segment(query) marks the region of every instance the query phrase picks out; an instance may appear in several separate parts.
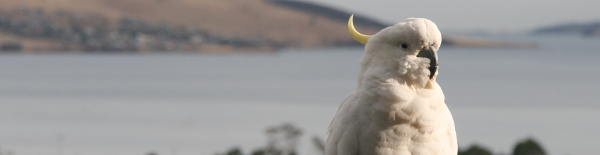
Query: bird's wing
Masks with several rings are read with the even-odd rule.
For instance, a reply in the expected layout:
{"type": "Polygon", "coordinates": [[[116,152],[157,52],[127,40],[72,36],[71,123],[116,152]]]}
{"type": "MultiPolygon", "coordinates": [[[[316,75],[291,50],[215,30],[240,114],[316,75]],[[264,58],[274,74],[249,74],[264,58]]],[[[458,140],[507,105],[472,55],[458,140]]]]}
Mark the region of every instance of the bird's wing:
{"type": "Polygon", "coordinates": [[[358,107],[358,100],[355,92],[347,97],[341,104],[336,114],[329,127],[328,132],[328,136],[325,149],[325,155],[354,155],[358,154],[358,146],[356,126],[352,124],[354,121],[356,116],[355,114],[358,107]]]}

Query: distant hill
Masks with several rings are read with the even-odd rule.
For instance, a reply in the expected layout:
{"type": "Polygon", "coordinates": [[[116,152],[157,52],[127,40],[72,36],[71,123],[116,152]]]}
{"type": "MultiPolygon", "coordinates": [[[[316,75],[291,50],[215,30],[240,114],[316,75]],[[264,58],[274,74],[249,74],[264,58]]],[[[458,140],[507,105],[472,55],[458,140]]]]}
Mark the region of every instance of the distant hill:
{"type": "MultiPolygon", "coordinates": [[[[350,14],[350,13],[340,10],[325,6],[303,1],[278,0],[270,0],[271,3],[287,7],[309,13],[316,14],[322,16],[327,17],[331,19],[346,23],[350,14]]],[[[372,19],[363,17],[359,15],[355,15],[354,20],[355,24],[359,24],[365,26],[369,26],[383,28],[390,26],[379,22],[372,19]]]]}
{"type": "Polygon", "coordinates": [[[556,25],[548,26],[537,29],[532,32],[535,34],[571,34],[582,35],[587,37],[596,36],[600,36],[600,21],[596,21],[598,22],[578,23],[571,23],[556,25]]]}
{"type": "MultiPolygon", "coordinates": [[[[305,48],[359,45],[347,31],[347,19],[351,13],[338,9],[305,1],[283,0],[0,0],[0,51],[74,51],[97,52],[134,52],[157,51],[209,51],[213,52],[232,51],[272,51],[282,48],[305,48]]],[[[503,47],[516,45],[461,37],[444,37],[445,45],[488,47],[503,47]]],[[[357,29],[366,34],[374,34],[388,25],[360,15],[355,15],[355,24],[357,29]]]]}
{"type": "MultiPolygon", "coordinates": [[[[346,28],[346,20],[351,14],[337,9],[305,2],[277,0],[1,0],[0,5],[0,43],[4,42],[13,50],[16,44],[22,44],[22,50],[29,51],[46,50],[117,51],[188,50],[215,51],[246,50],[271,50],[279,48],[297,48],[322,47],[355,44],[346,28]]],[[[358,15],[355,20],[358,29],[366,33],[375,33],[385,25],[358,15]]]]}

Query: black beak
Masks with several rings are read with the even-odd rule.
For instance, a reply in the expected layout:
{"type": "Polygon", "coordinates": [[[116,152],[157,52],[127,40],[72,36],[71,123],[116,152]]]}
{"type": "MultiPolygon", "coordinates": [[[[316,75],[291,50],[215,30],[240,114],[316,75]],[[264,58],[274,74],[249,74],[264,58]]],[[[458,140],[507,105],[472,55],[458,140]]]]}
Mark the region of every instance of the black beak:
{"type": "Polygon", "coordinates": [[[417,57],[422,57],[431,59],[430,60],[430,64],[429,68],[430,72],[429,78],[432,79],[436,72],[438,67],[437,50],[432,46],[430,46],[420,51],[417,55],[417,57]]]}

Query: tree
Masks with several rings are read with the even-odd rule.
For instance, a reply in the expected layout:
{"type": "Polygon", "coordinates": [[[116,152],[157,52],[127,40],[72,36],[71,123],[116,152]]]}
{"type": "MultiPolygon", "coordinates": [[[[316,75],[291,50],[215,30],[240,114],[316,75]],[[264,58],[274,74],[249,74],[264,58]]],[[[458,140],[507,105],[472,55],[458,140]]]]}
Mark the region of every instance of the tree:
{"type": "Polygon", "coordinates": [[[513,153],[512,155],[546,155],[546,154],[543,148],[532,138],[528,138],[518,143],[514,148],[513,153]]]}
{"type": "MultiPolygon", "coordinates": [[[[278,126],[271,127],[266,130],[267,140],[267,146],[263,148],[255,150],[251,155],[297,155],[296,148],[298,143],[299,137],[303,134],[300,128],[296,127],[291,124],[285,124],[278,126]]],[[[243,153],[238,147],[230,149],[226,154],[215,154],[218,155],[243,155],[243,153]]]]}
{"type": "Polygon", "coordinates": [[[314,136],[312,140],[313,140],[313,143],[317,150],[318,152],[319,150],[319,154],[325,154],[325,142],[318,137],[319,136],[314,136]]]}
{"type": "Polygon", "coordinates": [[[238,148],[235,148],[231,150],[225,155],[243,155],[242,151],[238,148]]]}
{"type": "Polygon", "coordinates": [[[472,145],[467,149],[463,151],[464,150],[459,150],[458,155],[492,155],[492,153],[486,148],[482,146],[475,144],[472,145]]]}
{"type": "Polygon", "coordinates": [[[264,154],[269,155],[296,155],[296,149],[298,142],[299,138],[302,133],[301,129],[296,127],[291,124],[285,124],[278,126],[272,127],[266,130],[267,136],[267,146],[263,149],[264,154]]]}

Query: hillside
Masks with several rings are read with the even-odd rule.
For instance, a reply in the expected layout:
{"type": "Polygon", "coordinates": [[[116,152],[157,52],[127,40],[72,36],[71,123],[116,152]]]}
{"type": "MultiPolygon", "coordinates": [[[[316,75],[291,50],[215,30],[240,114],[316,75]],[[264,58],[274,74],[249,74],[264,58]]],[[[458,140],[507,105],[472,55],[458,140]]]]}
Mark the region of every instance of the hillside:
{"type": "Polygon", "coordinates": [[[582,35],[586,37],[599,36],[600,36],[600,21],[595,21],[597,22],[579,23],[570,23],[562,24],[547,26],[540,28],[537,29],[532,32],[535,34],[569,34],[582,35]]]}
{"type": "MultiPolygon", "coordinates": [[[[53,51],[96,52],[136,52],[159,51],[203,51],[216,52],[239,51],[274,51],[281,48],[305,48],[359,45],[348,32],[346,23],[350,13],[342,10],[304,1],[284,0],[1,0],[0,5],[0,51],[35,52],[53,51]]],[[[444,45],[479,47],[509,48],[526,48],[535,47],[530,43],[524,43],[451,36],[444,35],[444,45]]],[[[355,15],[355,26],[364,34],[373,34],[388,25],[360,15],[355,15]]]]}
{"type": "MultiPolygon", "coordinates": [[[[270,0],[128,0],[1,0],[0,4],[0,42],[3,48],[31,51],[63,50],[72,51],[143,51],[162,50],[166,51],[177,50],[204,51],[259,50],[270,50],[289,47],[296,48],[321,47],[354,44],[346,28],[346,19],[349,13],[326,7],[302,2],[270,0]]],[[[356,20],[358,29],[366,33],[373,33],[382,28],[383,24],[364,18],[359,15],[356,20]]]]}

